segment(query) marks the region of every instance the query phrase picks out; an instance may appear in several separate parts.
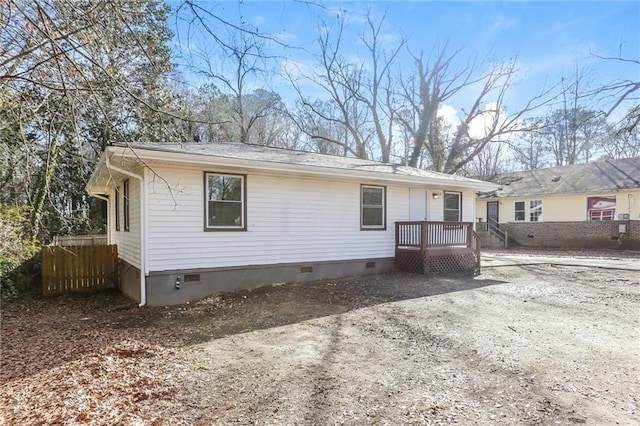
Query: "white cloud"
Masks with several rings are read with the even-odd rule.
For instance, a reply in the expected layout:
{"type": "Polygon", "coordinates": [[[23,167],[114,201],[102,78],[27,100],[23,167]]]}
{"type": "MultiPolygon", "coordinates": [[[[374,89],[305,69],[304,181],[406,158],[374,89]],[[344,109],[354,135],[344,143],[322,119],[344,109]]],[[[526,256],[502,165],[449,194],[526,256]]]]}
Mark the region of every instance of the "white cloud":
{"type": "Polygon", "coordinates": [[[446,124],[450,125],[453,130],[460,124],[460,120],[457,114],[457,110],[451,106],[447,105],[443,105],[437,112],[437,116],[443,118],[446,124]]]}
{"type": "MultiPolygon", "coordinates": [[[[492,128],[497,114],[498,128],[506,123],[509,117],[506,111],[497,108],[497,102],[490,102],[485,105],[484,110],[471,121],[469,125],[469,135],[474,139],[480,139],[486,137],[492,128]]],[[[449,132],[454,133],[461,122],[461,117],[458,116],[458,112],[454,107],[447,105],[443,105],[437,112],[437,116],[443,118],[445,123],[450,126],[449,132]]],[[[523,123],[514,123],[514,126],[519,126],[523,123]]]]}
{"type": "Polygon", "coordinates": [[[281,43],[290,45],[294,45],[299,42],[299,36],[291,32],[278,32],[280,33],[273,34],[273,37],[281,43]]]}
{"type": "Polygon", "coordinates": [[[396,48],[400,44],[402,40],[402,35],[398,32],[386,32],[380,34],[378,39],[380,43],[384,45],[396,48]]]}
{"type": "Polygon", "coordinates": [[[315,66],[308,62],[297,60],[289,59],[285,59],[280,63],[280,67],[283,75],[287,75],[295,80],[311,76],[313,74],[315,66]]]}
{"type": "Polygon", "coordinates": [[[267,23],[267,19],[263,16],[253,16],[251,19],[252,24],[257,27],[259,28],[260,27],[267,23]]]}
{"type": "Polygon", "coordinates": [[[491,27],[492,30],[497,31],[511,28],[516,27],[518,23],[516,19],[509,18],[503,15],[498,15],[494,21],[491,27]]]}
{"type": "MultiPolygon", "coordinates": [[[[486,104],[482,113],[474,118],[469,125],[469,135],[475,139],[485,138],[490,132],[497,120],[496,129],[505,128],[509,119],[509,116],[505,110],[499,109],[496,102],[490,102],[486,104]]],[[[516,121],[509,126],[510,129],[520,129],[524,128],[524,122],[516,121]]]]}

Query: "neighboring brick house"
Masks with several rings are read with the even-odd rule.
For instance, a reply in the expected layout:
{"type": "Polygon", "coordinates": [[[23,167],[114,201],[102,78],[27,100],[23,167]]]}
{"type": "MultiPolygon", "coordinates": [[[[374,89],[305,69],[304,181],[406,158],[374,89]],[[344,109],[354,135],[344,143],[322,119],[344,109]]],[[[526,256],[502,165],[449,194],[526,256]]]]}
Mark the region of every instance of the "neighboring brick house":
{"type": "Polygon", "coordinates": [[[511,243],[528,246],[640,249],[640,157],[629,159],[607,160],[583,164],[501,174],[490,180],[501,185],[498,190],[479,194],[476,203],[477,220],[507,231],[511,243]]]}

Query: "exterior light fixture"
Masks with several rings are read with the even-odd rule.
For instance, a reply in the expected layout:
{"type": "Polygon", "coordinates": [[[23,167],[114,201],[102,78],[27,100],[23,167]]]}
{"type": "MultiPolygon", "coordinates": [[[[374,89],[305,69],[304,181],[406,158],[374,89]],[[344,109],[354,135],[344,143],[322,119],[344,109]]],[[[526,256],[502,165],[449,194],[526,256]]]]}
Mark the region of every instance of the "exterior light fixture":
{"type": "Polygon", "coordinates": [[[434,192],[433,191],[432,196],[434,199],[438,199],[440,195],[440,193],[438,192],[434,192]]]}

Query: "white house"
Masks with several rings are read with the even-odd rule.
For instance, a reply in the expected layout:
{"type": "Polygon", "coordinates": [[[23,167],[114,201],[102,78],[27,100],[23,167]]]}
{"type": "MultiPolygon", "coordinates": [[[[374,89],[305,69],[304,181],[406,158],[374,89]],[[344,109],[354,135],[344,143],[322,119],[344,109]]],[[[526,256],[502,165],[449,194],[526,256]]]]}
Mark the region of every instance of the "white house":
{"type": "Polygon", "coordinates": [[[120,275],[122,291],[142,305],[178,304],[199,299],[215,293],[282,282],[296,282],[392,271],[399,243],[411,245],[411,241],[397,242],[396,228],[401,221],[460,222],[473,223],[475,216],[475,192],[495,189],[495,184],[392,164],[246,144],[185,144],[151,143],[108,147],[100,159],[86,187],[90,194],[108,201],[108,242],[117,244],[121,265],[120,275]]]}

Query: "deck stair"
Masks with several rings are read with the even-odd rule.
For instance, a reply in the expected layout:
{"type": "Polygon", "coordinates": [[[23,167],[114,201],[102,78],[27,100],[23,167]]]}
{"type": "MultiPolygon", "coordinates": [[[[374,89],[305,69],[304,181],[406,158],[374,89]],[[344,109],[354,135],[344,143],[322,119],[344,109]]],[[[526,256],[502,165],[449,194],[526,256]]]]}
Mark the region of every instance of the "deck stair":
{"type": "Polygon", "coordinates": [[[510,240],[508,234],[508,230],[502,226],[496,221],[494,219],[490,218],[488,222],[476,222],[476,231],[481,239],[483,248],[508,248],[511,241],[510,240]]]}

